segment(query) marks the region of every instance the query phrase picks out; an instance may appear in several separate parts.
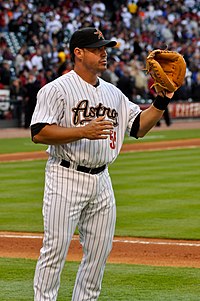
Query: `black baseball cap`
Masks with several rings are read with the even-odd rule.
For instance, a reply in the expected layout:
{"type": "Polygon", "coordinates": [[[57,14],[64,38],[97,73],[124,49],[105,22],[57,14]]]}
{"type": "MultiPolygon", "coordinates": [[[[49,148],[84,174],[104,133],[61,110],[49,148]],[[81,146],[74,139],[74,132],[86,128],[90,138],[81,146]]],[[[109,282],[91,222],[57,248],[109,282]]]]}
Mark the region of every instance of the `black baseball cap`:
{"type": "Polygon", "coordinates": [[[88,28],[83,28],[76,31],[75,31],[71,37],[70,42],[70,52],[72,56],[74,54],[74,50],[76,47],[81,48],[96,48],[104,46],[108,47],[112,47],[116,46],[117,42],[116,41],[108,40],[105,39],[101,31],[100,30],[93,27],[86,27],[88,28]]]}

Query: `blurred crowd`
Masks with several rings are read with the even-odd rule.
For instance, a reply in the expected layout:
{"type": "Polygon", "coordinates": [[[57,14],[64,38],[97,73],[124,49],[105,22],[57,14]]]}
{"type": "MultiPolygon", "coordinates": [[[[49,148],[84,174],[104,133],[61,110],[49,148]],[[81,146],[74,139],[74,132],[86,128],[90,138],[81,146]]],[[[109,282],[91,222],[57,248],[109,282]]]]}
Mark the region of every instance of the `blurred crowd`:
{"type": "Polygon", "coordinates": [[[145,72],[145,61],[149,51],[159,48],[177,51],[183,55],[187,64],[187,70],[184,84],[175,94],[173,100],[200,101],[200,0],[176,0],[172,1],[164,0],[149,1],[145,0],[120,0],[107,1],[97,0],[78,0],[74,1],[64,0],[0,0],[0,89],[10,88],[10,96],[14,99],[23,99],[26,113],[25,127],[28,127],[35,104],[37,92],[42,86],[72,69],[69,52],[69,40],[73,32],[79,28],[86,26],[94,26],[102,31],[106,39],[114,39],[118,42],[116,47],[108,50],[108,68],[101,77],[119,87],[127,96],[130,100],[139,103],[143,100],[153,100],[155,96],[151,77],[145,72]],[[17,46],[17,51],[9,44],[7,38],[12,33],[17,46]]]}

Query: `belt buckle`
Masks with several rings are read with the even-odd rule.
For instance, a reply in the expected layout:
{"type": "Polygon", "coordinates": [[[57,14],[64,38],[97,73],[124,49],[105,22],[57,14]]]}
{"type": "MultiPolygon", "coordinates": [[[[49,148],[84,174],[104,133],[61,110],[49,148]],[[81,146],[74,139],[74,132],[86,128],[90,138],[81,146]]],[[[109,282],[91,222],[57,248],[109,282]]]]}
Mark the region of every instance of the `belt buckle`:
{"type": "Polygon", "coordinates": [[[78,164],[75,162],[70,162],[70,168],[76,170],[77,170],[78,164]]]}
{"type": "Polygon", "coordinates": [[[89,167],[88,172],[90,175],[93,169],[91,168],[90,169],[89,167]]]}

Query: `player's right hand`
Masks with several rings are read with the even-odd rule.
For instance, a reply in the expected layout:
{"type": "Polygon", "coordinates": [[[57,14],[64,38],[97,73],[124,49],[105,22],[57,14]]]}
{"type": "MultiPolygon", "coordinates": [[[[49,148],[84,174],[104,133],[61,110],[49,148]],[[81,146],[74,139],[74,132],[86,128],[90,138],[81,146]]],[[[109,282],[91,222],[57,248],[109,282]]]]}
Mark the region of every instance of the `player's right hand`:
{"type": "Polygon", "coordinates": [[[105,116],[102,116],[95,119],[94,119],[84,127],[82,129],[84,132],[84,138],[91,140],[102,139],[107,139],[110,135],[110,131],[113,130],[114,127],[112,122],[108,120],[105,120],[105,116]]]}

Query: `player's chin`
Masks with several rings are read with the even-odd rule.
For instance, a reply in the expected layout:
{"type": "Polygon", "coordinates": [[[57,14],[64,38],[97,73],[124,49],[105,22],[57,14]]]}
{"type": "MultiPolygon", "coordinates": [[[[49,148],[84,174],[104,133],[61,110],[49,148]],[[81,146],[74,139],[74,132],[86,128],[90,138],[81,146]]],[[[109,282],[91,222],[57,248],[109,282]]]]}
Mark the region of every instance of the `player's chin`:
{"type": "Polygon", "coordinates": [[[103,62],[99,64],[99,71],[103,72],[104,71],[107,69],[107,62],[103,62]]]}

